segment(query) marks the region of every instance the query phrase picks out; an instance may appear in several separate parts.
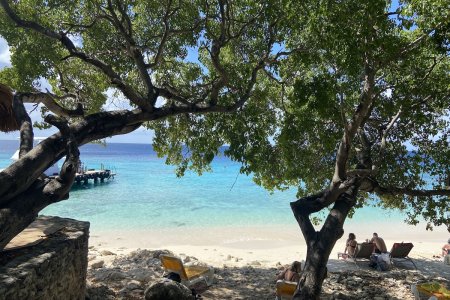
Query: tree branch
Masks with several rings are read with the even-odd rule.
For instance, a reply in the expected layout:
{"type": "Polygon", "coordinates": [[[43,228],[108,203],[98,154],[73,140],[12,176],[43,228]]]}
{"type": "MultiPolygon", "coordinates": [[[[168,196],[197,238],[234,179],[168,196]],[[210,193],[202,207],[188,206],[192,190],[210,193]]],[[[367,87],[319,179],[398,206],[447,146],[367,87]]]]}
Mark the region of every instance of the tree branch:
{"type": "Polygon", "coordinates": [[[16,94],[13,98],[13,104],[12,106],[16,120],[20,127],[20,139],[19,158],[21,158],[33,148],[33,142],[34,136],[32,123],[30,118],[24,106],[22,101],[20,99],[20,94],[16,94]]]}
{"type": "Polygon", "coordinates": [[[404,188],[398,187],[393,187],[391,186],[383,187],[377,184],[379,183],[374,183],[373,192],[381,196],[384,195],[404,195],[421,197],[428,196],[450,196],[450,188],[448,189],[429,190],[419,189],[412,189],[405,187],[404,188]]]}
{"type": "Polygon", "coordinates": [[[152,68],[158,65],[162,59],[162,55],[164,48],[169,36],[170,28],[168,21],[168,19],[170,15],[170,8],[172,1],[170,0],[168,3],[166,12],[163,17],[164,31],[154,59],[153,63],[147,64],[146,67],[148,68],[152,68]]]}
{"type": "Polygon", "coordinates": [[[143,106],[140,105],[143,109],[151,111],[152,110],[157,97],[155,87],[154,87],[149,74],[147,70],[143,55],[134,39],[133,40],[131,22],[126,12],[122,7],[119,0],[117,3],[118,9],[121,14],[122,18],[127,21],[128,30],[124,27],[116,14],[111,0],[108,0],[108,9],[111,14],[112,25],[117,28],[124,38],[127,44],[127,49],[129,54],[134,60],[140,76],[146,87],[147,91],[147,98],[148,102],[143,106]]]}
{"type": "Polygon", "coordinates": [[[336,157],[335,170],[331,184],[331,186],[338,184],[344,180],[345,180],[346,170],[346,166],[351,145],[353,139],[358,130],[368,118],[374,100],[375,72],[370,62],[370,58],[366,58],[364,72],[364,85],[360,97],[360,102],[355,112],[352,117],[352,120],[344,134],[339,146],[336,157]]]}
{"type": "Polygon", "coordinates": [[[85,53],[78,50],[70,39],[63,33],[58,33],[35,22],[21,19],[11,8],[7,0],[0,0],[1,5],[10,19],[20,27],[30,29],[50,38],[60,41],[63,47],[69,51],[71,57],[75,57],[78,58],[102,71],[111,81],[111,83],[117,87],[129,100],[138,106],[145,108],[149,106],[149,102],[147,101],[129,85],[124,82],[119,75],[115,72],[111,66],[98,59],[91,57],[85,53]]]}
{"type": "MultiPolygon", "coordinates": [[[[393,116],[393,117],[387,126],[383,131],[380,144],[379,154],[379,158],[383,157],[386,145],[386,139],[389,132],[394,125],[400,117],[403,112],[402,110],[402,106],[401,106],[395,116],[393,116]]],[[[376,163],[374,166],[374,170],[377,171],[379,167],[379,163],[376,163]]]]}
{"type": "Polygon", "coordinates": [[[71,110],[65,108],[58,103],[55,99],[76,98],[76,95],[71,94],[67,94],[63,96],[59,97],[53,94],[49,93],[43,93],[41,92],[33,93],[20,93],[19,98],[25,103],[33,103],[37,104],[41,103],[45,105],[49,110],[59,116],[68,118],[72,117],[83,116],[84,112],[81,103],[79,103],[76,109],[71,110]]]}

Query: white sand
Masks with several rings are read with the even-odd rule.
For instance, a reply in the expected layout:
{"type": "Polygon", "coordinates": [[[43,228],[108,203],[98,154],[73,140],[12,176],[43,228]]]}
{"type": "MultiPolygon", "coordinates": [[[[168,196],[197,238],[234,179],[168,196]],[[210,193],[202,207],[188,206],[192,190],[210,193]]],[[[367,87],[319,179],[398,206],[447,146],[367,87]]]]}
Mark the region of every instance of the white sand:
{"type": "MultiPolygon", "coordinates": [[[[232,227],[192,228],[180,227],[171,229],[130,231],[97,231],[91,232],[90,245],[98,249],[110,250],[118,254],[125,254],[136,249],[168,249],[179,255],[183,254],[196,257],[200,260],[216,267],[229,266],[241,266],[254,263],[273,268],[278,262],[282,264],[288,264],[295,260],[303,261],[306,256],[306,246],[300,230],[296,224],[286,226],[232,227]]],[[[432,231],[425,231],[423,225],[415,227],[401,223],[397,224],[375,225],[356,225],[349,222],[345,229],[345,234],[336,244],[330,257],[330,270],[341,265],[336,259],[337,253],[344,250],[346,238],[349,232],[355,233],[358,242],[363,242],[366,238],[370,238],[375,230],[385,241],[389,250],[394,242],[413,242],[414,247],[410,254],[412,258],[433,259],[433,255],[438,255],[442,246],[450,236],[445,228],[436,228],[432,231]]]]}

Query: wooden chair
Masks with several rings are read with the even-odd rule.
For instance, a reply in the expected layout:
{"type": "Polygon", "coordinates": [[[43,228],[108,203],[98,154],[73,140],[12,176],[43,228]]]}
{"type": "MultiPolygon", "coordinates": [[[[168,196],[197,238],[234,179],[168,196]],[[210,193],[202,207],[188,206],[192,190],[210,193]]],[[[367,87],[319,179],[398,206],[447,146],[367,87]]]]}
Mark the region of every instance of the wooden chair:
{"type": "Polygon", "coordinates": [[[293,282],[284,280],[278,280],[276,283],[276,298],[277,300],[292,299],[293,296],[297,287],[297,282],[293,282]]]}
{"type": "Polygon", "coordinates": [[[410,261],[413,265],[416,270],[417,268],[413,260],[408,256],[410,252],[414,246],[412,243],[405,243],[401,242],[403,243],[394,243],[391,250],[389,254],[392,263],[393,265],[395,261],[410,261]]]}
{"type": "Polygon", "coordinates": [[[171,272],[175,273],[179,275],[182,283],[189,287],[202,280],[204,280],[209,287],[212,283],[214,271],[211,267],[197,266],[185,266],[180,258],[174,256],[162,254],[160,258],[162,265],[167,272],[171,272]]]}

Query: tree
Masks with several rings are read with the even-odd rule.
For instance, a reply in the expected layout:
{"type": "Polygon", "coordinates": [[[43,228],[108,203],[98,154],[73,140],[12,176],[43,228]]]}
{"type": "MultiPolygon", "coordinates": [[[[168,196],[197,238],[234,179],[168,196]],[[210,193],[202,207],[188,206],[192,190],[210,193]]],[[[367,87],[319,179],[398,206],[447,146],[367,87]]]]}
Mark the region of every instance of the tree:
{"type": "Polygon", "coordinates": [[[318,299],[323,281],[326,275],[326,264],[336,241],[343,236],[343,225],[347,216],[363,205],[378,205],[385,208],[398,208],[404,211],[410,224],[416,224],[422,219],[427,223],[427,227],[445,225],[450,229],[450,187],[445,182],[450,174],[450,96],[448,71],[449,67],[449,12],[444,1],[401,1],[398,7],[393,7],[390,1],[359,1],[286,1],[284,8],[287,13],[283,21],[289,30],[280,46],[289,50],[300,49],[278,64],[272,65],[271,72],[259,83],[265,85],[257,98],[233,115],[177,116],[150,125],[157,131],[155,147],[162,153],[167,154],[170,162],[177,163],[181,174],[187,169],[201,171],[217,145],[230,144],[225,154],[242,164],[241,172],[254,174],[255,181],[270,190],[297,186],[299,199],[291,203],[291,207],[307,245],[306,261],[294,299],[318,299]],[[321,211],[324,216],[321,229],[316,231],[312,224],[321,211]],[[181,144],[187,145],[190,155],[182,155],[181,144]]]}
{"type": "Polygon", "coordinates": [[[20,159],[0,173],[0,250],[4,247],[12,238],[34,220],[38,212],[48,205],[67,198],[79,161],[78,146],[109,136],[128,133],[144,125],[171,117],[213,113],[233,113],[258,94],[258,79],[266,75],[262,71],[284,56],[284,52],[274,53],[273,46],[280,42],[277,23],[281,15],[272,1],[193,1],[173,0],[151,1],[24,1],[14,2],[2,0],[0,14],[0,35],[6,39],[11,48],[12,67],[0,70],[0,117],[0,127],[2,131],[20,130],[20,159]],[[60,131],[33,148],[33,125],[23,103],[41,104],[45,122],[37,126],[56,126],[60,131]],[[129,110],[103,111],[108,94],[128,104],[129,110]],[[47,178],[42,172],[64,155],[66,159],[60,174],[55,178],[47,178]],[[39,82],[45,79],[51,86],[51,91],[39,91],[39,82]],[[189,56],[190,51],[198,54],[198,58],[189,56]]]}

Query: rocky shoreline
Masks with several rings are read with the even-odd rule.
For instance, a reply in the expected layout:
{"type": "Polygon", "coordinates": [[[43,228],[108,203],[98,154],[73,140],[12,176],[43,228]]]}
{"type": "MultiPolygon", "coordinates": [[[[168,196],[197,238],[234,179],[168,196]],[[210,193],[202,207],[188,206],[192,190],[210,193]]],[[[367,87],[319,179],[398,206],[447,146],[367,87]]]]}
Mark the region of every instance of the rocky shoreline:
{"type": "MultiPolygon", "coordinates": [[[[145,290],[151,283],[161,279],[163,272],[159,258],[161,253],[172,253],[167,250],[138,250],[125,254],[117,254],[107,250],[98,250],[91,248],[89,254],[89,266],[87,280],[87,296],[89,300],[112,299],[143,299],[145,290]]],[[[405,300],[414,299],[411,289],[411,284],[432,280],[436,280],[448,283],[450,278],[430,276],[416,270],[394,268],[393,270],[385,272],[364,269],[356,270],[347,270],[340,272],[329,272],[323,287],[322,299],[342,299],[405,300]]],[[[213,285],[201,295],[203,299],[275,299],[275,276],[283,267],[280,263],[275,266],[264,266],[255,262],[250,262],[245,266],[238,267],[225,265],[215,269],[215,280],[213,285]]],[[[200,263],[195,257],[179,254],[185,263],[200,263]]]]}

